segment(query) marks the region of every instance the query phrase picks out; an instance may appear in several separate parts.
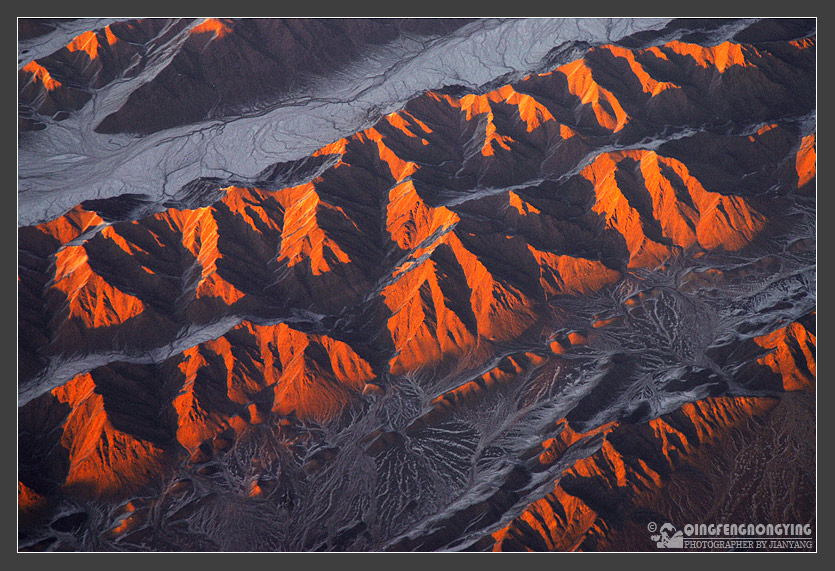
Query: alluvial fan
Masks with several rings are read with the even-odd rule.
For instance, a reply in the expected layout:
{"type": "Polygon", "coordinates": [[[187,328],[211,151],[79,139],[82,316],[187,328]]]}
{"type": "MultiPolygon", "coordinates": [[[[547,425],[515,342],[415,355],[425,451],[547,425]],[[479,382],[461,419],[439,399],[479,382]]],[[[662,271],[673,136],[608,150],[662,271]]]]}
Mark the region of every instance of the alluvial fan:
{"type": "Polygon", "coordinates": [[[18,550],[28,551],[649,551],[686,548],[698,525],[795,525],[794,543],[716,535],[690,549],[816,550],[816,21],[812,19],[18,19],[18,550]]]}

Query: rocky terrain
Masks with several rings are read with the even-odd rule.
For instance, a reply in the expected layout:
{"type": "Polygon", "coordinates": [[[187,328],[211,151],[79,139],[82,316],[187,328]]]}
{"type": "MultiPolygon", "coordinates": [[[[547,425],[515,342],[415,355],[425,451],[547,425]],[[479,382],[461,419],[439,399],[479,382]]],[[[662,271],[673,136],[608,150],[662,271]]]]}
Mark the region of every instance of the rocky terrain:
{"type": "Polygon", "coordinates": [[[814,20],[105,20],[20,21],[19,25],[18,348],[18,546],[25,551],[382,551],[655,550],[646,523],[815,523],[816,505],[816,33],[814,20]]]}

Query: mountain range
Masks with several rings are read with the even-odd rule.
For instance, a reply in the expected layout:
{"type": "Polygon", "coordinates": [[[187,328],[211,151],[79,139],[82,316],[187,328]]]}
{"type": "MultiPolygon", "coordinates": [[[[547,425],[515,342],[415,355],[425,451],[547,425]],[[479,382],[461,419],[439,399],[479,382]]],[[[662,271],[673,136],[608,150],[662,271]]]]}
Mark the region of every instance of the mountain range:
{"type": "Polygon", "coordinates": [[[18,20],[18,547],[25,551],[655,551],[647,523],[816,523],[816,24],[814,19],[180,19],[18,20]]]}

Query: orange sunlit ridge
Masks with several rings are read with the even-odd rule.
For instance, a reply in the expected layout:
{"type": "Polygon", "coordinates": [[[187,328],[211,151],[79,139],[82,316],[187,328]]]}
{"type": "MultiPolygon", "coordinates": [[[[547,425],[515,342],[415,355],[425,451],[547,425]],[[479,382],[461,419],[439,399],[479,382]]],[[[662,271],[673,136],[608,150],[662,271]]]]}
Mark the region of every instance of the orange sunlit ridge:
{"type": "MultiPolygon", "coordinates": [[[[231,186],[217,203],[193,209],[170,209],[135,221],[110,223],[79,206],[37,229],[56,244],[48,255],[47,289],[62,301],[46,308],[50,328],[73,322],[69,335],[83,339],[94,330],[117,332],[113,338],[131,338],[119,327],[157,310],[162,283],[182,288],[171,294],[184,311],[170,319],[216,319],[268,301],[328,313],[314,304],[344,295],[349,304],[375,304],[368,325],[380,346],[365,352],[334,335],[305,333],[286,323],[259,325],[245,319],[222,335],[173,355],[163,404],[170,413],[172,439],[191,455],[231,434],[238,437],[278,417],[283,422],[332,420],[363,399],[383,398],[396,377],[491,353],[493,343],[513,342],[540,321],[548,303],[595,294],[619,282],[626,271],[657,268],[681,252],[740,251],[767,228],[769,212],[745,197],[711,190],[687,161],[646,149],[598,150],[587,133],[621,134],[632,121],[623,95],[598,83],[592,57],[487,93],[457,98],[430,92],[413,106],[385,116],[377,125],[320,148],[314,156],[339,155],[332,167],[309,182],[277,190],[231,186]],[[545,158],[532,166],[536,180],[567,165],[563,186],[503,184],[493,193],[447,204],[433,195],[437,152],[448,158],[442,136],[479,130],[453,176],[499,176],[539,153],[545,158]],[[525,90],[538,77],[565,80],[566,97],[558,105],[525,90]],[[107,267],[140,268],[148,282],[110,284],[107,267]],[[349,272],[364,263],[381,271],[363,283],[349,272]],[[342,201],[339,189],[353,189],[357,177],[364,202],[342,201]],[[600,254],[613,242],[624,247],[615,263],[600,254]],[[248,275],[260,272],[270,284],[266,289],[248,275]],[[440,107],[452,121],[429,120],[440,107]],[[571,247],[584,240],[595,246],[579,253],[571,247]],[[591,158],[581,168],[572,158],[591,158]]],[[[61,430],[61,445],[68,453],[67,487],[92,482],[102,491],[149,481],[167,452],[149,440],[119,429],[94,372],[84,372],[46,395],[71,411],[61,430]]],[[[504,355],[496,365],[432,395],[410,428],[415,430],[480,401],[486,394],[511,388],[547,366],[568,360],[624,322],[622,316],[596,315],[588,323],[541,340],[541,346],[504,355]]],[[[604,45],[595,50],[620,61],[637,80],[632,90],[658,102],[682,87],[659,79],[654,63],[682,58],[699,69],[724,73],[735,68],[752,70],[755,58],[767,57],[746,46],[728,43],[710,48],[674,42],[642,51],[604,45]]],[[[569,448],[592,438],[603,438],[599,451],[568,466],[571,477],[604,481],[612,488],[659,488],[663,475],[643,459],[630,463],[607,436],[624,427],[611,422],[581,434],[564,422],[536,455],[542,467],[556,463],[569,448]]],[[[696,453],[699,445],[722,437],[722,430],[771,407],[770,399],[726,399],[701,400],[679,410],[693,425],[695,436],[660,418],[646,424],[664,462],[696,453]]],[[[543,531],[551,548],[577,548],[573,540],[600,523],[599,513],[556,483],[553,494],[525,509],[519,520],[492,535],[500,545],[522,521],[543,531]]],[[[784,390],[813,391],[815,336],[797,323],[751,340],[762,350],[755,363],[780,378],[784,390]]],[[[802,188],[816,178],[815,133],[798,140],[787,161],[802,188]]],[[[89,32],[74,39],[66,49],[96,58],[103,47],[102,35],[89,32]]],[[[233,32],[224,21],[209,19],[190,30],[196,36],[222,38],[233,32]]],[[[34,61],[22,69],[51,91],[61,86],[34,61]]],[[[21,486],[22,503],[36,505],[42,500],[36,491],[21,486]]],[[[691,280],[694,288],[722,277],[717,269],[691,280]]],[[[750,137],[752,142],[780,130],[770,121],[750,137]]],[[[254,481],[246,493],[262,498],[265,487],[254,481]]],[[[644,299],[639,292],[623,302],[626,310],[644,299]]],[[[804,41],[789,44],[799,51],[815,45],[804,41]]],[[[110,45],[116,41],[108,27],[103,36],[110,45]]],[[[164,344],[166,332],[154,332],[164,344]]]]}
{"type": "MultiPolygon", "coordinates": [[[[600,154],[581,174],[593,183],[597,197],[593,210],[606,217],[607,223],[625,237],[631,255],[630,266],[656,265],[674,253],[670,246],[656,242],[644,233],[640,213],[634,210],[615,183],[612,174],[623,157],[639,161],[653,199],[653,217],[660,221],[665,237],[683,249],[696,244],[706,248],[738,249],[753,238],[762,227],[764,219],[741,199],[705,191],[680,162],[645,151],[600,154]],[[673,168],[686,182],[695,209],[676,200],[672,189],[659,170],[658,164],[673,168]]],[[[312,183],[300,188],[306,199],[287,205],[278,260],[285,260],[289,267],[307,259],[315,276],[329,271],[333,263],[349,264],[351,257],[316,224],[316,210],[333,207],[319,200],[312,183]]],[[[482,154],[490,158],[496,148],[510,152],[513,136],[500,134],[492,119],[491,105],[501,103],[515,106],[527,132],[532,132],[556,121],[551,112],[532,96],[520,93],[508,85],[483,95],[467,95],[460,99],[428,93],[429,97],[460,109],[468,121],[479,115],[487,115],[482,154]]],[[[618,275],[595,260],[579,260],[527,246],[543,269],[548,268],[554,277],[542,277],[543,286],[553,294],[561,290],[584,294],[614,282],[618,275]]],[[[388,210],[388,231],[401,247],[421,242],[440,227],[455,224],[456,215],[441,208],[426,208],[412,188],[411,198],[388,210]],[[401,229],[409,227],[414,214],[417,232],[403,233],[401,229]]],[[[580,59],[554,70],[568,78],[568,90],[593,109],[600,125],[617,133],[629,119],[612,93],[598,86],[589,67],[580,59]]],[[[229,304],[244,296],[217,276],[215,261],[221,256],[214,244],[218,238],[207,209],[203,211],[204,222],[191,228],[210,228],[198,250],[186,233],[183,244],[198,257],[203,269],[198,293],[214,289],[229,304]]],[[[667,52],[694,57],[702,67],[714,66],[722,72],[732,65],[745,65],[745,51],[738,45],[725,44],[710,48],[674,42],[664,47],[640,51],[665,58],[667,52]]],[[[395,181],[403,181],[416,172],[418,163],[400,158],[377,129],[370,128],[350,138],[340,140],[319,150],[316,154],[344,154],[348,146],[371,141],[378,146],[378,155],[388,166],[395,181]]],[[[654,81],[632,51],[613,46],[600,47],[625,60],[646,91],[655,95],[670,86],[654,81]]],[[[410,138],[431,137],[433,130],[411,112],[404,111],[386,116],[387,123],[410,138]]],[[[805,140],[798,154],[798,173],[802,184],[814,174],[814,144],[805,140]]],[[[76,37],[68,47],[72,50],[83,50],[95,58],[97,37],[89,33],[76,37]]],[[[521,213],[542,214],[510,192],[510,205],[521,213]]],[[[195,33],[224,30],[222,22],[211,19],[192,29],[195,33]]],[[[565,140],[575,137],[574,129],[564,124],[559,126],[560,137],[565,140]]],[[[117,241],[116,233],[109,229],[104,235],[117,241]]]]}
{"type": "Polygon", "coordinates": [[[33,60],[21,69],[22,71],[31,74],[34,80],[42,84],[47,91],[53,91],[62,85],[61,83],[51,77],[48,70],[33,60]]]}
{"type": "Polygon", "coordinates": [[[647,428],[607,423],[586,433],[576,433],[564,419],[557,423],[558,435],[544,442],[540,462],[550,465],[560,460],[571,447],[594,438],[603,438],[602,444],[595,452],[570,464],[556,481],[553,491],[528,505],[522,514],[491,535],[493,551],[519,550],[520,529],[526,529],[547,545],[549,550],[576,551],[589,535],[605,536],[609,514],[600,512],[566,483],[580,481],[612,493],[612,499],[629,497],[631,502],[644,495],[650,496],[663,488],[668,471],[697,460],[698,456],[736,427],[765,414],[777,404],[775,399],[740,397],[720,397],[689,403],[674,413],[650,421],[647,428]],[[628,439],[631,431],[644,431],[638,438],[659,452],[651,457],[620,451],[610,438],[611,434],[625,434],[628,439]],[[690,430],[684,431],[679,428],[679,418],[686,419],[690,430]]]}
{"type": "MultiPolygon", "coordinates": [[[[607,225],[625,238],[632,267],[656,266],[675,253],[677,248],[739,249],[755,237],[764,225],[764,218],[742,199],[706,191],[681,162],[650,151],[637,150],[601,153],[580,174],[592,183],[596,199],[592,210],[605,218],[607,225]],[[652,218],[660,222],[665,244],[644,232],[646,212],[637,212],[617,184],[615,174],[625,159],[638,162],[652,200],[652,218]],[[689,199],[683,203],[661,171],[670,167],[685,184],[689,199]]],[[[408,179],[420,169],[416,162],[402,158],[379,129],[371,128],[316,151],[315,155],[345,154],[350,146],[372,144],[396,183],[389,193],[386,227],[394,242],[404,250],[427,243],[410,257],[432,269],[431,253],[439,244],[448,244],[463,266],[476,273],[466,279],[474,292],[470,303],[477,309],[479,332],[455,323],[455,312],[449,314],[450,323],[426,334],[431,338],[456,340],[447,348],[401,350],[400,355],[425,355],[411,361],[409,369],[474,343],[477,337],[499,331],[515,318],[494,304],[492,293],[483,297],[484,284],[496,281],[487,271],[454,235],[445,233],[433,243],[426,238],[458,223],[458,215],[444,207],[428,207],[408,179]],[[490,322],[504,323],[503,327],[490,326],[490,322]]],[[[284,212],[280,224],[263,211],[257,211],[258,221],[251,219],[246,223],[257,232],[259,224],[266,224],[282,234],[276,260],[291,267],[303,262],[315,276],[330,272],[335,264],[351,264],[350,255],[318,223],[321,211],[332,210],[346,216],[340,207],[321,201],[314,182],[274,193],[284,212]]],[[[558,123],[552,114],[531,95],[521,94],[508,85],[484,95],[467,95],[460,99],[428,93],[428,98],[460,109],[466,122],[487,114],[482,153],[488,159],[496,149],[510,151],[514,136],[499,134],[492,118],[491,105],[499,103],[515,106],[526,133],[558,123]]],[[[219,234],[210,207],[188,214],[170,210],[167,216],[192,218],[178,223],[184,246],[197,257],[202,270],[195,295],[215,297],[231,305],[246,295],[217,273],[219,234]]],[[[588,260],[546,251],[529,243],[525,246],[541,269],[540,283],[547,295],[591,293],[615,282],[620,273],[596,260],[588,260]]],[[[568,78],[569,90],[593,109],[601,125],[616,132],[629,120],[611,93],[596,86],[590,69],[580,60],[555,70],[568,78]],[[608,101],[606,108],[595,106],[602,99],[608,101]]],[[[423,145],[431,144],[433,130],[414,114],[406,110],[384,117],[386,123],[410,139],[422,138],[423,145]]],[[[249,218],[251,209],[240,197],[258,190],[229,188],[223,201],[240,218],[249,218]]],[[[658,88],[628,50],[603,46],[617,57],[625,57],[647,90],[657,94],[658,88]]],[[[91,295],[115,295],[88,273],[79,273],[65,288],[77,292],[88,282],[91,295]]],[[[88,318],[89,323],[115,324],[141,312],[141,301],[136,299],[115,315],[88,318]]],[[[507,192],[508,205],[522,215],[543,218],[544,214],[514,192],[507,192]]],[[[806,139],[797,157],[802,180],[809,180],[814,149],[806,139]]],[[[382,292],[396,315],[400,315],[401,299],[411,299],[417,289],[394,295],[394,284],[382,292]]],[[[700,51],[702,63],[734,61],[741,51],[728,49],[729,61],[720,50],[715,57],[700,51]]],[[[110,227],[102,234],[116,243],[128,255],[133,248],[110,227]]],[[[394,338],[414,339],[413,325],[392,325],[394,338]]],[[[571,140],[577,135],[570,126],[559,124],[559,139],[571,140]]],[[[513,292],[507,299],[516,299],[519,309],[529,303],[524,296],[513,292]]],[[[78,36],[77,47],[92,46],[92,38],[78,36]]],[[[73,312],[83,313],[85,307],[96,307],[96,303],[77,305],[73,312]]],[[[434,303],[436,311],[446,305],[437,294],[434,303]]],[[[61,268],[60,282],[71,272],[61,268]]]]}
{"type": "Polygon", "coordinates": [[[232,30],[226,21],[213,18],[209,18],[191,29],[191,34],[203,34],[210,33],[214,34],[215,38],[219,39],[233,32],[232,30]]]}

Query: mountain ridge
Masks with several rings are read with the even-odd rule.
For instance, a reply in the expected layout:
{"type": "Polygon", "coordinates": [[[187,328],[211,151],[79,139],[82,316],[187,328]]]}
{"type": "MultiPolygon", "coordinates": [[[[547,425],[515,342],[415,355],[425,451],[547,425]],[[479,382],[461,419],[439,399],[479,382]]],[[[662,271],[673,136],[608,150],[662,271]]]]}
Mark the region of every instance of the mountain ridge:
{"type": "MultiPolygon", "coordinates": [[[[54,544],[90,548],[246,550],[615,549],[635,520],[617,510],[670,508],[654,495],[689,469],[701,470],[738,433],[765,447],[752,428],[795,408],[808,428],[815,387],[815,187],[816,183],[815,34],[764,42],[769,26],[731,22],[715,28],[717,35],[753,35],[751,44],[729,39],[705,46],[685,33],[648,47],[643,39],[588,46],[578,58],[477,93],[462,89],[429,89],[362,128],[289,162],[261,161],[258,176],[199,177],[162,199],[125,184],[122,194],[85,196],[62,214],[33,225],[21,217],[18,230],[18,308],[19,514],[27,520],[23,544],[34,547],[58,534],[54,544]],[[248,513],[262,537],[218,533],[233,506],[248,513]],[[59,520],[73,505],[82,506],[76,531],[62,532],[59,520]],[[171,520],[171,543],[161,542],[151,509],[171,520]],[[93,515],[97,500],[111,511],[93,515]],[[298,522],[300,533],[280,522],[298,522]]],[[[74,80],[107,83],[105,62],[122,36],[160,27],[211,49],[265,23],[209,21],[125,23],[81,35],[48,61],[68,73],[82,58],[99,63],[74,80]]],[[[21,67],[19,97],[40,108],[86,113],[66,78],[34,61],[21,67]]],[[[120,116],[137,112],[128,96],[120,116]]],[[[791,493],[808,493],[808,478],[791,493]]],[[[40,133],[53,137],[58,119],[40,133]]],[[[176,159],[157,166],[178,170],[176,159]]]]}

